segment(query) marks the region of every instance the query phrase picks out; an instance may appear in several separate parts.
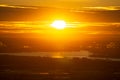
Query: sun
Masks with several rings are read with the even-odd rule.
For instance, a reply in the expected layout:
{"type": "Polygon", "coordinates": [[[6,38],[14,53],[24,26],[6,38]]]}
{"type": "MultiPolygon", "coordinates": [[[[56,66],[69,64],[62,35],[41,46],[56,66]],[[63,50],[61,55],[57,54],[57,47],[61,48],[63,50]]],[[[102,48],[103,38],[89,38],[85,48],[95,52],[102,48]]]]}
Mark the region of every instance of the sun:
{"type": "Polygon", "coordinates": [[[56,20],[50,25],[53,27],[57,29],[64,29],[66,26],[66,22],[63,20],[56,20]]]}

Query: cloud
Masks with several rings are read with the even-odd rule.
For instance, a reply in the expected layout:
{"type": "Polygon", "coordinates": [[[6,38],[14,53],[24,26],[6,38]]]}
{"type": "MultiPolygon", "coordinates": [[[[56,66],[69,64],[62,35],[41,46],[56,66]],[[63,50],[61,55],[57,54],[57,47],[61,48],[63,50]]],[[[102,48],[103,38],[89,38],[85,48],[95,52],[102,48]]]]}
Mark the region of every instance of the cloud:
{"type": "Polygon", "coordinates": [[[37,9],[37,7],[24,6],[15,6],[4,4],[0,4],[0,7],[2,7],[6,8],[4,7],[9,8],[25,8],[30,9],[28,8],[33,9],[37,9]]]}
{"type": "Polygon", "coordinates": [[[49,20],[49,21],[53,19],[61,18],[66,19],[70,21],[74,21],[87,22],[120,22],[120,6],[116,6],[100,7],[85,7],[78,9],[69,9],[48,7],[41,7],[25,6],[18,6],[4,5],[0,5],[0,21],[38,21],[49,20]]]}
{"type": "Polygon", "coordinates": [[[108,6],[104,7],[85,7],[82,9],[89,10],[120,10],[120,6],[108,6]]]}

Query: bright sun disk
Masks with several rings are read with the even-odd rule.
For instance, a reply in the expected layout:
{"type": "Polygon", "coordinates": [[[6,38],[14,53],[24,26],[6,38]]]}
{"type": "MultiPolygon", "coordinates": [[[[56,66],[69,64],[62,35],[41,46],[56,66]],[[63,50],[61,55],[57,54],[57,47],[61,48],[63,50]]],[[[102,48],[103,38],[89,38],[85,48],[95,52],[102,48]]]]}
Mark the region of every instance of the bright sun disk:
{"type": "Polygon", "coordinates": [[[58,20],[54,21],[51,25],[53,27],[57,29],[64,29],[66,26],[66,22],[62,20],[58,20]]]}

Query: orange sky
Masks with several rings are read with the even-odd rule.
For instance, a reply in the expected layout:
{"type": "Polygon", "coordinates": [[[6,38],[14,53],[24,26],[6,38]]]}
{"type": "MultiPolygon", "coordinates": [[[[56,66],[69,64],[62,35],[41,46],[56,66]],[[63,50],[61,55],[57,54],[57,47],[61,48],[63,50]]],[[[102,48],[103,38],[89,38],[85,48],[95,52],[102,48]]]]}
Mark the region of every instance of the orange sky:
{"type": "Polygon", "coordinates": [[[63,7],[73,7],[74,9],[74,7],[89,6],[119,6],[120,4],[120,0],[0,0],[1,5],[2,4],[17,5],[25,5],[40,6],[48,6],[63,7]]]}

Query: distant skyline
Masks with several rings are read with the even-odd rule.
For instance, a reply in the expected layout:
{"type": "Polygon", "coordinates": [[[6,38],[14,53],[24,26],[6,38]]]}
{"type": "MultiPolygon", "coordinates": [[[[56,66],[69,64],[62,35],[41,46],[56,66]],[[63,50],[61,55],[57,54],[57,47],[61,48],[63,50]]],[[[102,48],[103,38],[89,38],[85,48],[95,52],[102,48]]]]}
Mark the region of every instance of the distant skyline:
{"type": "Polygon", "coordinates": [[[0,0],[0,4],[16,5],[22,5],[37,6],[47,6],[62,7],[70,7],[77,8],[85,6],[119,6],[120,4],[120,0],[0,0]]]}

